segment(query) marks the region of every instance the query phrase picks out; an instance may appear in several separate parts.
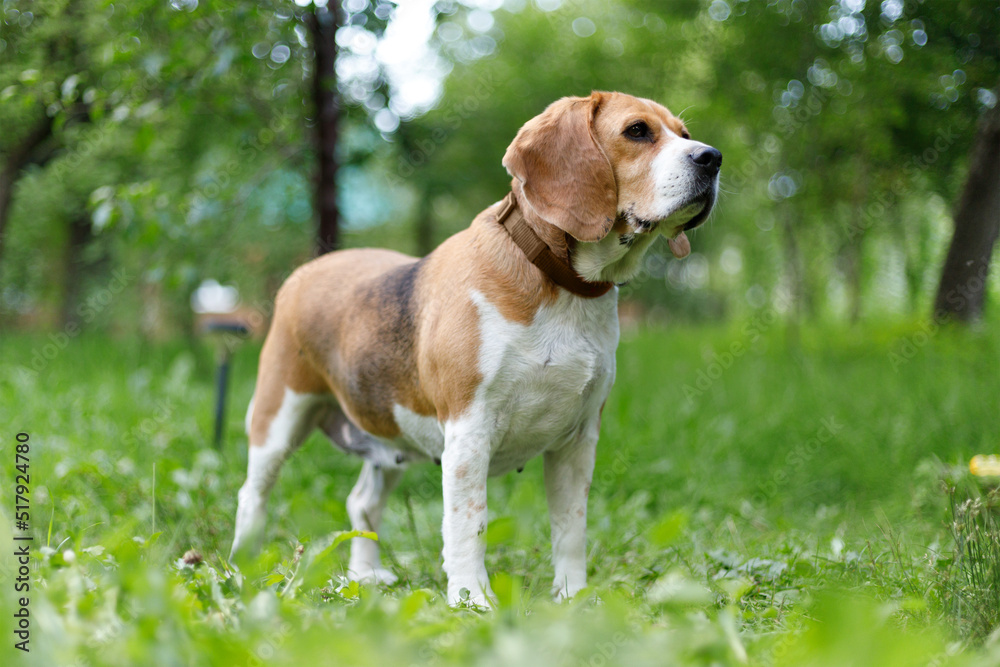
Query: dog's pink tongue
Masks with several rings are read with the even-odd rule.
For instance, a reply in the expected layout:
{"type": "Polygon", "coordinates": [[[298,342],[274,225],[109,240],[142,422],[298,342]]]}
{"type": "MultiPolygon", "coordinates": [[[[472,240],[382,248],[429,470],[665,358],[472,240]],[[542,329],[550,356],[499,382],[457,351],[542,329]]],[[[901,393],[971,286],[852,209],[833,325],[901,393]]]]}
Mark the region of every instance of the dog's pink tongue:
{"type": "Polygon", "coordinates": [[[683,231],[674,238],[668,238],[668,244],[674,256],[679,259],[686,257],[691,251],[690,243],[683,231]]]}

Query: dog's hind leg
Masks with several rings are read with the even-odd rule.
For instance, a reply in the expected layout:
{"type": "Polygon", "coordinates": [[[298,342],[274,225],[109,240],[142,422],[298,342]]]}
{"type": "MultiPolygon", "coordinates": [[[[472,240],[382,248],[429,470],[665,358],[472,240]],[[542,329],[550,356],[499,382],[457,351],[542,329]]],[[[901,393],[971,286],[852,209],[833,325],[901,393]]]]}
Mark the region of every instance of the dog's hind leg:
{"type": "MultiPolygon", "coordinates": [[[[369,435],[352,424],[339,408],[333,408],[325,414],[320,427],[335,445],[348,452],[359,455],[365,459],[360,477],[347,499],[347,511],[354,530],[378,532],[387,498],[402,476],[404,470],[403,463],[369,435]]],[[[348,574],[352,580],[390,584],[397,580],[396,576],[381,564],[379,543],[367,538],[352,538],[348,574]]]]}
{"type": "MultiPolygon", "coordinates": [[[[347,499],[347,510],[353,529],[378,532],[387,498],[402,476],[403,468],[384,468],[369,461],[365,461],[359,479],[347,499]]],[[[358,581],[391,584],[397,580],[396,575],[381,565],[379,544],[371,539],[355,537],[352,541],[348,573],[350,578],[358,581]]]]}
{"type": "Polygon", "coordinates": [[[315,426],[324,406],[329,404],[330,396],[326,394],[296,392],[284,385],[280,378],[268,377],[262,371],[261,378],[268,381],[258,383],[251,407],[248,411],[249,439],[247,477],[238,494],[238,505],[235,524],[235,534],[230,557],[256,551],[262,538],[266,521],[266,503],[283,463],[301,444],[315,426]]]}

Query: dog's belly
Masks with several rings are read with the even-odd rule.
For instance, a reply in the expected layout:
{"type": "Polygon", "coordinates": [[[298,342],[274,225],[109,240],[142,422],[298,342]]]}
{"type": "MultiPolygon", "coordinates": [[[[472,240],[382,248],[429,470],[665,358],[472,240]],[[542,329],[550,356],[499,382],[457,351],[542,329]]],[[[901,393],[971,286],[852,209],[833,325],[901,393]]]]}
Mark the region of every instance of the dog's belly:
{"type": "Polygon", "coordinates": [[[400,436],[389,442],[389,445],[409,455],[414,453],[418,457],[425,456],[429,458],[439,460],[444,448],[445,435],[443,427],[435,417],[420,415],[397,403],[393,408],[393,416],[400,430],[400,436]]]}

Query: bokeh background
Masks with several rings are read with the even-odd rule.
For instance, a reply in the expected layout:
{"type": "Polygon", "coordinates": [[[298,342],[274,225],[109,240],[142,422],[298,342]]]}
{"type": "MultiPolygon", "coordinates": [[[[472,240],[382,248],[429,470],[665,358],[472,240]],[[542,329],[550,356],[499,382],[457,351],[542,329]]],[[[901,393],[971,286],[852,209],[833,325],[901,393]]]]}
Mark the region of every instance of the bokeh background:
{"type": "MultiPolygon", "coordinates": [[[[342,247],[377,244],[423,255],[506,192],[509,181],[499,161],[519,126],[558,97],[613,89],[655,99],[686,119],[696,137],[723,150],[722,197],[713,220],[693,237],[694,254],[683,262],[674,261],[662,243],[649,255],[643,276],[622,293],[655,320],[730,320],[773,307],[783,320],[851,322],[931,316],[979,123],[997,103],[1000,18],[996,2],[837,1],[513,2],[344,2],[339,11],[284,2],[235,3],[4,0],[0,40],[0,304],[5,328],[57,328],[81,319],[79,308],[124,270],[127,292],[83,325],[164,338],[191,330],[189,295],[205,278],[236,286],[245,304],[266,303],[291,268],[314,254],[318,236],[342,247]]],[[[997,189],[995,117],[977,141],[993,147],[981,188],[997,189]]],[[[984,291],[995,296],[1000,283],[994,271],[984,291]]],[[[974,222],[996,237],[996,219],[974,222]]],[[[981,246],[965,253],[983,263],[981,246]]]]}

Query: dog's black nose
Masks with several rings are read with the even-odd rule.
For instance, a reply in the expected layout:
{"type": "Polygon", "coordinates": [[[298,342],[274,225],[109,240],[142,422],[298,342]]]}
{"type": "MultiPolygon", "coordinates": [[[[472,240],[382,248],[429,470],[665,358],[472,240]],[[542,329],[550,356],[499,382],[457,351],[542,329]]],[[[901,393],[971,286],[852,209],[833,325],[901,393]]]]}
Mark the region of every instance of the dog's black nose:
{"type": "Polygon", "coordinates": [[[721,152],[713,147],[708,146],[704,146],[693,151],[690,155],[691,160],[706,173],[713,175],[719,172],[722,160],[722,156],[721,152]]]}

